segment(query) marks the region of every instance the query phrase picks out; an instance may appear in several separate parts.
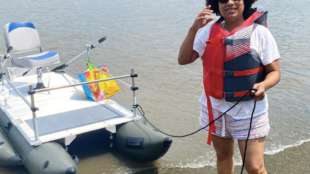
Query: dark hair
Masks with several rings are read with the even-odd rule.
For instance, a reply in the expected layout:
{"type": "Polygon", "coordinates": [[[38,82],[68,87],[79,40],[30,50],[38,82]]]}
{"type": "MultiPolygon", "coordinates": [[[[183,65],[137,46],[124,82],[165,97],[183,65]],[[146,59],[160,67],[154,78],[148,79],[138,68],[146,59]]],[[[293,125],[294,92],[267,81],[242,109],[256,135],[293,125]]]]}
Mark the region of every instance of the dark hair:
{"type": "MultiPolygon", "coordinates": [[[[251,9],[253,3],[254,3],[258,0],[244,0],[244,7],[245,5],[243,15],[245,19],[249,17],[252,14],[250,9],[251,9]]],[[[211,5],[211,8],[216,15],[221,16],[219,9],[219,4],[218,0],[206,0],[206,6],[211,5]]]]}

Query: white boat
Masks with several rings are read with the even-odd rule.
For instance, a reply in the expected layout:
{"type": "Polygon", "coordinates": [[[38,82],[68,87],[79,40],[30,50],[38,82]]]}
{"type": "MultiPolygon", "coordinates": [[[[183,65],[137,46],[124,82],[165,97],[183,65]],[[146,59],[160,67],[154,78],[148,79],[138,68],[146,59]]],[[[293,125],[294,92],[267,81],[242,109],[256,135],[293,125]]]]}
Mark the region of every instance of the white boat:
{"type": "Polygon", "coordinates": [[[5,25],[5,39],[8,50],[6,54],[1,56],[1,78],[2,86],[0,85],[1,98],[0,127],[0,166],[7,166],[24,165],[31,174],[73,174],[78,173],[77,165],[78,159],[74,154],[69,154],[70,144],[80,135],[102,129],[111,136],[112,140],[106,139],[118,149],[134,160],[151,161],[158,159],[167,152],[172,142],[170,138],[147,126],[142,116],[136,113],[137,107],[135,93],[137,89],[134,82],[137,75],[132,70],[128,75],[118,76],[106,79],[96,80],[95,82],[127,78],[132,78],[133,85],[129,85],[133,93],[133,108],[129,109],[111,99],[107,99],[97,102],[92,101],[86,98],[81,85],[89,84],[94,82],[80,82],[62,70],[70,63],[83,54],[87,53],[98,44],[103,42],[105,38],[100,39],[96,45],[88,45],[86,50],[68,62],[55,68],[52,72],[42,72],[42,68],[59,63],[58,52],[42,52],[39,36],[32,22],[14,22],[5,25]],[[25,56],[18,57],[19,53],[23,53],[39,49],[39,53],[25,56]],[[7,60],[11,60],[14,67],[8,67],[8,73],[5,73],[4,66],[7,60]]]}

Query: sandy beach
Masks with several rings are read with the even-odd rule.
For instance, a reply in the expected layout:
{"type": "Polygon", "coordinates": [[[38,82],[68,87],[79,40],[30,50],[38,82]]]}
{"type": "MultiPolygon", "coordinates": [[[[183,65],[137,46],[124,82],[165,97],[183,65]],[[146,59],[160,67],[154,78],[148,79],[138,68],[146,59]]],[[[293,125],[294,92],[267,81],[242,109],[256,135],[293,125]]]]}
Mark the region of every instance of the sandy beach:
{"type": "MultiPolygon", "coordinates": [[[[308,142],[296,147],[289,148],[282,152],[278,153],[274,155],[265,155],[265,163],[268,174],[309,174],[310,172],[310,167],[309,163],[310,157],[309,153],[310,151],[310,143],[308,142]]],[[[237,167],[235,173],[239,173],[240,171],[240,167],[237,167]]]]}
{"type": "Polygon", "coordinates": [[[269,173],[270,174],[300,174],[309,174],[310,172],[310,167],[309,163],[310,159],[310,153],[309,155],[310,149],[310,143],[308,142],[296,147],[289,148],[282,152],[278,153],[274,155],[266,155],[265,158],[266,167],[269,173]]]}
{"type": "MultiPolygon", "coordinates": [[[[310,172],[310,167],[309,163],[310,159],[310,141],[299,146],[293,147],[286,149],[285,150],[274,155],[265,155],[265,164],[268,174],[309,174],[310,172]]],[[[205,168],[195,169],[181,169],[178,171],[172,170],[167,170],[167,172],[163,172],[164,173],[168,173],[201,174],[217,174],[216,169],[217,168],[211,167],[203,167],[205,168]]],[[[239,174],[241,170],[241,166],[236,166],[235,169],[235,174],[239,174]]],[[[145,174],[147,173],[151,174],[151,172],[142,172],[138,174],[145,174]]],[[[247,174],[248,173],[244,170],[243,174],[247,174]]]]}

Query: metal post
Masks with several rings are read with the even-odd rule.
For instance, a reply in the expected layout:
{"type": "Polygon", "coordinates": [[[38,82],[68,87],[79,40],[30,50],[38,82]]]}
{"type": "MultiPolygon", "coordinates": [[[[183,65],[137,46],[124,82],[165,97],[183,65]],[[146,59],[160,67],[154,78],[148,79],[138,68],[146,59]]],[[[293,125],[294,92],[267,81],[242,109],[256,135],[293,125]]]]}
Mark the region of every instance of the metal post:
{"type": "MultiPolygon", "coordinates": [[[[5,86],[4,77],[3,79],[4,74],[3,67],[4,65],[2,60],[0,60],[1,62],[1,66],[0,64],[1,68],[1,78],[3,89],[5,86]]],[[[7,100],[8,99],[4,98],[4,102],[5,108],[7,105],[7,100]]],[[[4,60],[4,57],[3,58],[4,60]]]]}
{"type": "MultiPolygon", "coordinates": [[[[134,117],[136,117],[136,106],[137,108],[136,101],[135,88],[135,84],[134,77],[132,77],[132,83],[133,97],[133,107],[134,117]]],[[[131,75],[135,74],[134,73],[134,69],[131,69],[131,75]]]]}
{"type": "Polygon", "coordinates": [[[89,62],[90,60],[90,49],[91,45],[89,44],[84,45],[86,46],[87,52],[87,56],[89,62]]]}
{"type": "Polygon", "coordinates": [[[37,75],[38,73],[37,79],[37,83],[42,83],[41,77],[42,77],[41,67],[39,68],[37,68],[37,75]]]}
{"type": "MultiPolygon", "coordinates": [[[[39,141],[39,139],[38,128],[36,115],[35,111],[36,113],[34,99],[34,94],[30,94],[31,100],[31,107],[33,115],[33,123],[35,135],[35,142],[38,143],[39,141]]],[[[32,85],[29,85],[29,90],[32,91],[33,89],[32,85]]]]}

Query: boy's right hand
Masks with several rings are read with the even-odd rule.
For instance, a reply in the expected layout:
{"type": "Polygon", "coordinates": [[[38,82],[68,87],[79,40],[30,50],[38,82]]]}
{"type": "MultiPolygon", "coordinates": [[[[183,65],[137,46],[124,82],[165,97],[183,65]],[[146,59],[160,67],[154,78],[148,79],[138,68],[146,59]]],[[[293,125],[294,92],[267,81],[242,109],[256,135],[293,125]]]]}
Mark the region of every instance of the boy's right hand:
{"type": "Polygon", "coordinates": [[[213,16],[209,16],[213,13],[213,10],[211,10],[211,5],[209,5],[209,6],[203,9],[202,12],[199,13],[191,28],[197,31],[201,28],[208,24],[208,23],[214,19],[214,17],[213,16]]]}

